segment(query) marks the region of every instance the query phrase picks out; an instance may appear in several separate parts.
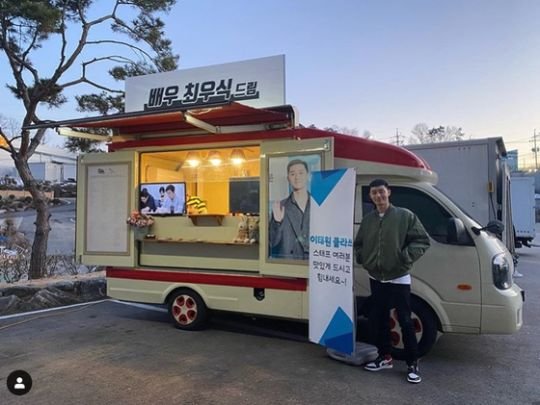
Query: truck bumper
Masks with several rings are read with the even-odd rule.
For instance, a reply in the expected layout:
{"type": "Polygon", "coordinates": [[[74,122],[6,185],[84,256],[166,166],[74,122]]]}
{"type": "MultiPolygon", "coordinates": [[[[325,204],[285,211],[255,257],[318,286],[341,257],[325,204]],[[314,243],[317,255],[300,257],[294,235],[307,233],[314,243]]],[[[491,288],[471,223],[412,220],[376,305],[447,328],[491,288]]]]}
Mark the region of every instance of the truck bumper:
{"type": "Polygon", "coordinates": [[[501,296],[501,303],[497,305],[486,304],[482,305],[482,317],[481,334],[511,334],[517,332],[521,327],[523,323],[523,315],[524,291],[515,284],[510,289],[497,291],[501,296]]]}

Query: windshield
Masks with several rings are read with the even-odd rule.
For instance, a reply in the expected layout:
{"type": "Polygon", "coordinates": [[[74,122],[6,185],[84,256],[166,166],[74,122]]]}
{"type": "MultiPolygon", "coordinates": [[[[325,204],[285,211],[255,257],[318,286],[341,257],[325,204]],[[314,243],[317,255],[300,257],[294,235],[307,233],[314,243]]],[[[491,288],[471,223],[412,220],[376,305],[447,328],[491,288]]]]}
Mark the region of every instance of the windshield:
{"type": "Polygon", "coordinates": [[[454,204],[468,217],[474,222],[476,223],[477,227],[483,227],[481,226],[479,221],[470,214],[458,203],[451,197],[436,186],[433,186],[436,190],[445,196],[454,204]]]}

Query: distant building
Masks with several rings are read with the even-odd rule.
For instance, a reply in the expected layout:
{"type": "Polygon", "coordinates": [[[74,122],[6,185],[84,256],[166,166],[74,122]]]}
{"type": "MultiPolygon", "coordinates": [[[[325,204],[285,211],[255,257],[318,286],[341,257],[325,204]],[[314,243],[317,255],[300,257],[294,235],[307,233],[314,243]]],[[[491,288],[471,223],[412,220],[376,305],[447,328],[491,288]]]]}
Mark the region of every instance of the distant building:
{"type": "MultiPolygon", "coordinates": [[[[76,173],[77,155],[64,149],[40,145],[36,150],[29,160],[29,167],[35,179],[40,180],[54,182],[62,182],[71,179],[76,179],[76,173]]],[[[20,177],[16,169],[13,161],[8,152],[0,149],[0,177],[10,176],[20,182],[20,177]]]]}

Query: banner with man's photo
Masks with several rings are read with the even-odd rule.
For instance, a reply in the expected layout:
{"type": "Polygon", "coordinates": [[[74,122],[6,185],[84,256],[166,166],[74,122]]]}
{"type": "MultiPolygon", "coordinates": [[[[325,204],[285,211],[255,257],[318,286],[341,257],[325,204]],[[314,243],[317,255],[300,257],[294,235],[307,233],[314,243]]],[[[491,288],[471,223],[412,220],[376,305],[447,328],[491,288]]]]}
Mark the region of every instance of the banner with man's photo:
{"type": "Polygon", "coordinates": [[[321,154],[300,154],[296,155],[280,156],[269,158],[269,220],[268,259],[301,263],[308,260],[309,250],[309,234],[311,173],[321,169],[321,154]]]}
{"type": "Polygon", "coordinates": [[[332,170],[313,172],[311,180],[311,199],[309,253],[309,337],[311,341],[347,354],[352,354],[355,350],[355,313],[353,283],[353,238],[354,200],[356,173],[355,169],[332,170]]]}

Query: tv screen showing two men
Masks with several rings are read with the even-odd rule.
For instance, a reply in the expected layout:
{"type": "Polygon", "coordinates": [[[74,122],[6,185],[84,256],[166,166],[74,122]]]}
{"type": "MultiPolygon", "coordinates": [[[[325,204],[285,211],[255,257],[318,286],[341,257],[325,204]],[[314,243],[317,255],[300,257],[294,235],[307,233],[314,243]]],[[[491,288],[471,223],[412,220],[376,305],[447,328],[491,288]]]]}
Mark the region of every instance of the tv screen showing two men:
{"type": "Polygon", "coordinates": [[[140,185],[139,202],[139,210],[143,213],[147,213],[167,215],[185,214],[186,190],[185,183],[147,183],[140,185]]]}

